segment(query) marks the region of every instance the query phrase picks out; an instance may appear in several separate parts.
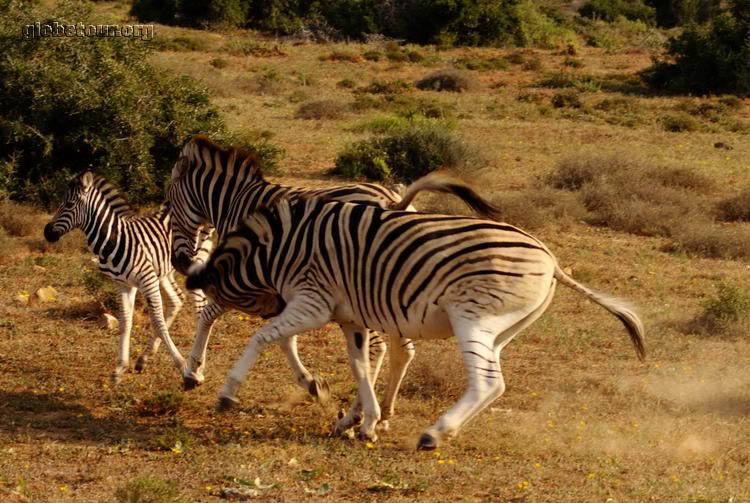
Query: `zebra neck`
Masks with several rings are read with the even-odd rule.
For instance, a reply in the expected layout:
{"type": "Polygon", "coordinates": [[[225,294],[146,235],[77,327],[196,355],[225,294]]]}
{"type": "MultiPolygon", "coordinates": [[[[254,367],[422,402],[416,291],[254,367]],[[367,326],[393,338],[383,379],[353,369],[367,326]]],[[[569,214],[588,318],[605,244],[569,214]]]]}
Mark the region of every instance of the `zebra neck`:
{"type": "Polygon", "coordinates": [[[124,216],[116,209],[109,205],[107,200],[103,198],[91,198],[85,210],[85,214],[84,223],[82,229],[86,236],[89,250],[103,259],[111,250],[111,246],[105,246],[109,243],[115,243],[122,232],[125,225],[124,216]]]}

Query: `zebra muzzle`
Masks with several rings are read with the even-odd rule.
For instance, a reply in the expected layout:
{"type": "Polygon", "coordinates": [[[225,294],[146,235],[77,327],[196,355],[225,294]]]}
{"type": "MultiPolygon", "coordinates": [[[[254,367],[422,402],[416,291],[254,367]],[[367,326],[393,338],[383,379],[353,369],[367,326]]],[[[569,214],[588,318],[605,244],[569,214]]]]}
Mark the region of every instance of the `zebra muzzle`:
{"type": "Polygon", "coordinates": [[[47,241],[51,243],[57,242],[60,238],[61,234],[53,230],[53,225],[49,222],[44,228],[44,236],[47,241]]]}

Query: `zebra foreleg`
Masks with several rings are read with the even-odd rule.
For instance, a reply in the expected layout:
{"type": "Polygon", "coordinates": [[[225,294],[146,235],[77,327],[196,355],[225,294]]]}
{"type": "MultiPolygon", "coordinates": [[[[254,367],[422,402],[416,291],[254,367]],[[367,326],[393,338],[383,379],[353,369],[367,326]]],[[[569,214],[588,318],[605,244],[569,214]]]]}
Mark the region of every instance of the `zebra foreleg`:
{"type": "Polygon", "coordinates": [[[389,377],[387,387],[381,408],[382,411],[381,420],[377,427],[386,432],[389,428],[389,419],[394,415],[395,404],[399,389],[407,370],[408,366],[412,360],[415,354],[414,346],[411,340],[396,336],[390,335],[389,358],[389,377]]]}
{"type": "Polygon", "coordinates": [[[114,384],[118,384],[121,380],[121,376],[127,369],[129,365],[130,336],[132,325],[135,297],[138,288],[123,285],[118,287],[120,295],[119,332],[118,359],[116,367],[111,377],[114,384]]]}
{"type": "Polygon", "coordinates": [[[188,361],[188,365],[183,376],[183,386],[186,391],[191,390],[203,383],[205,379],[204,372],[206,358],[207,348],[213,326],[216,320],[224,311],[219,305],[213,302],[209,302],[201,311],[197,313],[196,328],[196,337],[188,361]]]}
{"type": "Polygon", "coordinates": [[[294,334],[293,336],[281,339],[279,343],[286,356],[290,366],[295,374],[297,384],[305,390],[312,396],[317,398],[322,402],[327,401],[330,396],[330,389],[328,383],[319,376],[314,376],[308,371],[299,358],[297,347],[297,338],[294,334]]]}
{"type": "Polygon", "coordinates": [[[223,411],[228,409],[238,402],[236,392],[254,365],[259,355],[268,344],[293,336],[298,333],[319,328],[323,326],[330,319],[332,312],[330,306],[334,303],[330,300],[324,299],[315,292],[308,290],[307,294],[302,294],[294,298],[279,315],[259,330],[253,335],[242,356],[235,364],[231,370],[219,395],[218,411],[223,411]]]}
{"type": "Polygon", "coordinates": [[[354,377],[358,384],[358,391],[348,413],[337,421],[336,428],[337,433],[347,435],[350,428],[358,422],[358,413],[361,408],[364,417],[359,432],[359,436],[373,441],[377,440],[376,426],[380,418],[380,409],[374,392],[370,368],[369,347],[370,338],[368,329],[356,325],[342,324],[341,326],[346,336],[350,366],[354,377]]]}

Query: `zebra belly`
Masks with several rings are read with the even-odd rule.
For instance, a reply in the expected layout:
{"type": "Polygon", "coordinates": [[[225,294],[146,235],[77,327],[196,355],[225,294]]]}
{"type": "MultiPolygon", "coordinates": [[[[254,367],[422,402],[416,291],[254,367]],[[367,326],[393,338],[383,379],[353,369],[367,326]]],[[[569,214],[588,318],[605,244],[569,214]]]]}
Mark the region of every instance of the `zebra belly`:
{"type": "Polygon", "coordinates": [[[381,320],[356,315],[348,303],[337,304],[333,317],[336,322],[358,324],[371,330],[412,339],[442,339],[451,337],[453,333],[449,317],[442,307],[432,304],[418,312],[424,313],[424,320],[421,315],[415,314],[416,310],[409,310],[407,318],[402,318],[397,321],[393,320],[381,320]]]}

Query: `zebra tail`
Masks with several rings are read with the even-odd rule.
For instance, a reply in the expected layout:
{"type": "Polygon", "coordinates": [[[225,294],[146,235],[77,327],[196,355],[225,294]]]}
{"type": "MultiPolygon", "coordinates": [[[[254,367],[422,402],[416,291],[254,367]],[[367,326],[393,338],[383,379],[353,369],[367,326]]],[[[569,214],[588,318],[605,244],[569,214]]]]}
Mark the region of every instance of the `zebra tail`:
{"type": "Polygon", "coordinates": [[[470,186],[464,181],[452,175],[442,172],[432,172],[420,178],[411,184],[404,190],[402,200],[397,203],[393,203],[389,208],[395,210],[403,210],[407,209],[417,194],[424,190],[453,194],[458,197],[472,209],[482,216],[494,220],[498,220],[502,217],[500,209],[496,207],[482,197],[470,186]]]}
{"type": "Polygon", "coordinates": [[[554,277],[560,282],[584,295],[603,307],[618,318],[625,326],[639,358],[642,362],[646,355],[644,340],[644,328],[642,322],[639,317],[626,301],[615,296],[596,292],[577,282],[563,271],[556,263],[554,277]]]}

